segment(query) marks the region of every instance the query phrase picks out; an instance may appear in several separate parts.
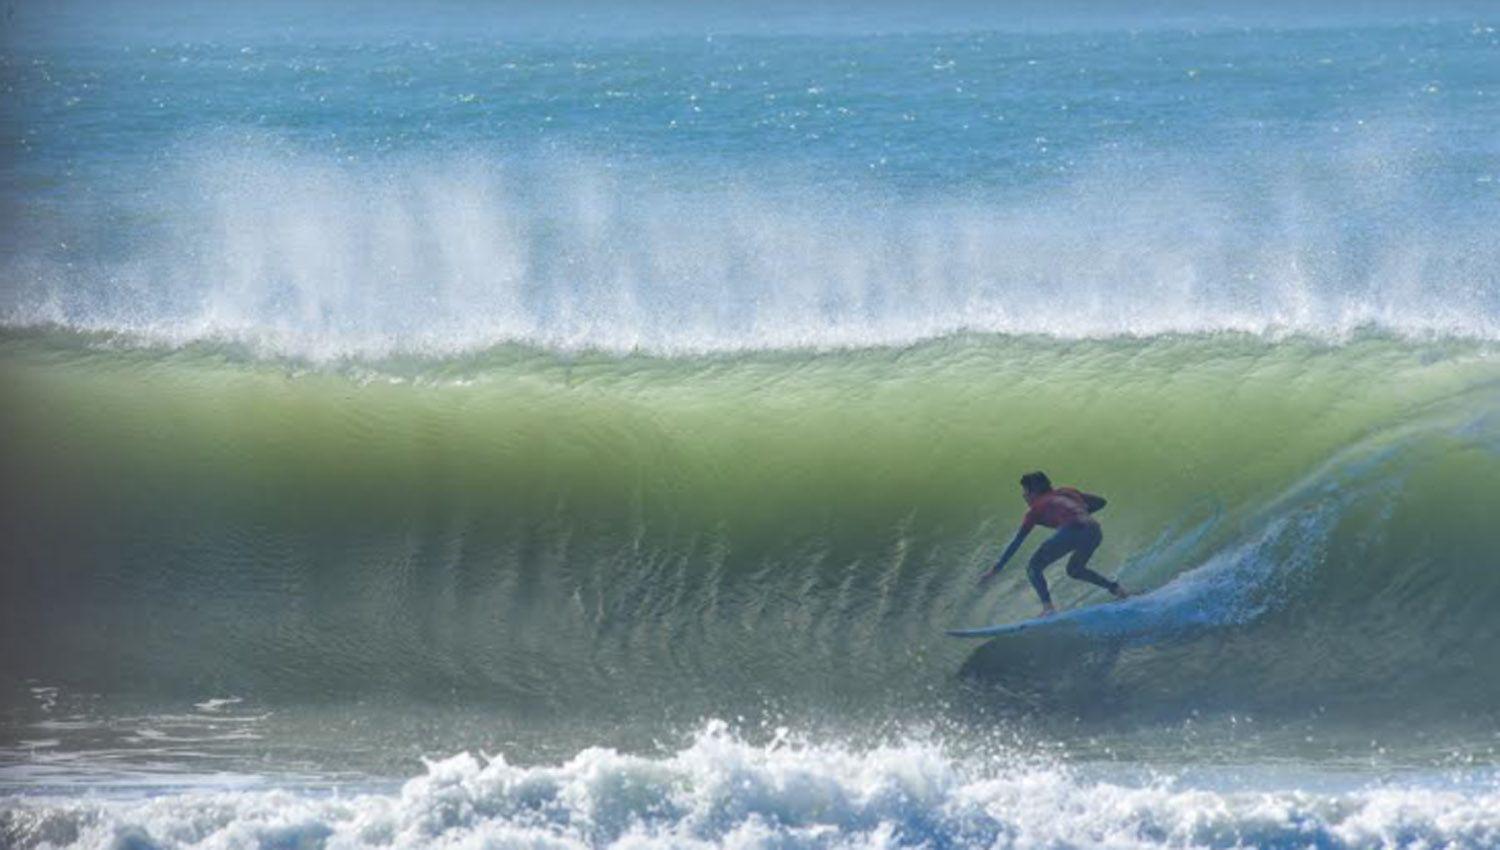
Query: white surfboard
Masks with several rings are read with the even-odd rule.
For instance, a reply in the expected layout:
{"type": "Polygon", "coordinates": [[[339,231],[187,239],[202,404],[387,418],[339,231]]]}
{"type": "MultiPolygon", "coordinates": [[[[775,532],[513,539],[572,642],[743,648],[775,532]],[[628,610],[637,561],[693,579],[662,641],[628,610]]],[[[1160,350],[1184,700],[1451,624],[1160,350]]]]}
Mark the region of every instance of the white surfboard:
{"type": "Polygon", "coordinates": [[[1039,617],[1012,623],[967,629],[953,629],[947,630],[947,634],[955,637],[972,638],[985,638],[1021,632],[1035,627],[1053,622],[1059,614],[1052,617],[1039,617]]]}
{"type": "Polygon", "coordinates": [[[951,629],[946,631],[948,635],[965,638],[986,638],[1017,633],[1042,627],[1080,621],[1094,614],[1104,614],[1111,609],[1119,611],[1118,605],[1123,602],[1140,599],[1144,594],[1136,593],[1124,600],[1113,600],[1109,602],[1070,609],[1050,616],[1032,618],[1016,622],[969,629],[951,629]]]}

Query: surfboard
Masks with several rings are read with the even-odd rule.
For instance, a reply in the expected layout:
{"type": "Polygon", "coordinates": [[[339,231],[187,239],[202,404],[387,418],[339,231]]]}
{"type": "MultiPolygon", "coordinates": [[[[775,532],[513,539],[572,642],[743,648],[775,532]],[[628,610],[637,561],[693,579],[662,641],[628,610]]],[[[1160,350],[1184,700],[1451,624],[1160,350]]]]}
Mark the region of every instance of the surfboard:
{"type": "Polygon", "coordinates": [[[1045,626],[1051,626],[1071,622],[1086,622],[1091,613],[1103,613],[1123,602],[1141,597],[1143,593],[1135,593],[1126,599],[1118,599],[1108,602],[1069,609],[1048,617],[1036,617],[1011,623],[968,629],[949,629],[946,633],[951,636],[965,638],[986,638],[1017,633],[1045,626]]]}
{"type": "Polygon", "coordinates": [[[1016,633],[1054,622],[1059,614],[1052,617],[1039,617],[1012,623],[967,629],[953,629],[947,630],[947,634],[954,637],[971,638],[985,638],[1016,633]]]}

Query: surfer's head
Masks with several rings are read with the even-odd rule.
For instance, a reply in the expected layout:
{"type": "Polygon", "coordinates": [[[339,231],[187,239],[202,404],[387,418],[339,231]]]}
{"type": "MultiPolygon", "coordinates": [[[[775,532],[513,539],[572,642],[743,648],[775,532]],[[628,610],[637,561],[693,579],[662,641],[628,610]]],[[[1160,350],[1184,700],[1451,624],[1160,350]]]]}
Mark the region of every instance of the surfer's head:
{"type": "Polygon", "coordinates": [[[1024,498],[1028,504],[1034,499],[1050,491],[1052,487],[1050,480],[1044,472],[1036,471],[1022,475],[1020,482],[1024,498]]]}

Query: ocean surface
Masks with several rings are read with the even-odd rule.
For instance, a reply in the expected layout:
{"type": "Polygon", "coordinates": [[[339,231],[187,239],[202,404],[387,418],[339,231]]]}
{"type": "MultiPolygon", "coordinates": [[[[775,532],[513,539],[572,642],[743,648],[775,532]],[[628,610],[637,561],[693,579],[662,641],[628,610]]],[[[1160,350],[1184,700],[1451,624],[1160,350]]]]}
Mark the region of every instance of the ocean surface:
{"type": "Polygon", "coordinates": [[[692,848],[851,850],[909,848],[1497,848],[1500,827],[1500,4],[779,4],[13,3],[0,18],[0,848],[692,848]],[[948,638],[944,630],[1026,619],[1038,609],[1021,558],[986,589],[975,586],[1021,518],[1017,477],[1032,468],[1110,498],[1094,568],[1148,594],[1121,603],[1050,570],[1063,618],[989,642],[948,638]]]}

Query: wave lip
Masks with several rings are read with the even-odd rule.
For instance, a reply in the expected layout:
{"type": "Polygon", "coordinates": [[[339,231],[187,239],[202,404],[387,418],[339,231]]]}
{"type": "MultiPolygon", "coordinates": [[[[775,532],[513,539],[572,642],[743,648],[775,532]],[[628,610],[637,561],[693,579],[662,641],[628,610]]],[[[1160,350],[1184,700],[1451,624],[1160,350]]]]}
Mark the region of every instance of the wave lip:
{"type": "Polygon", "coordinates": [[[1144,783],[1087,777],[1084,770],[997,756],[985,761],[953,758],[931,743],[912,741],[861,751],[841,746],[796,743],[783,733],[767,746],[748,745],[714,721],[685,748],[661,757],[633,756],[606,749],[586,749],[564,763],[531,767],[465,754],[434,762],[395,792],[329,796],[286,791],[193,792],[141,800],[14,800],[0,818],[8,843],[19,848],[105,846],[172,848],[223,842],[239,846],[629,848],[686,847],[696,848],[1087,847],[1157,848],[1304,847],[1346,848],[1491,847],[1500,839],[1500,792],[1477,776],[1466,784],[1419,783],[1327,790],[1222,790],[1162,778],[1144,783]]]}

